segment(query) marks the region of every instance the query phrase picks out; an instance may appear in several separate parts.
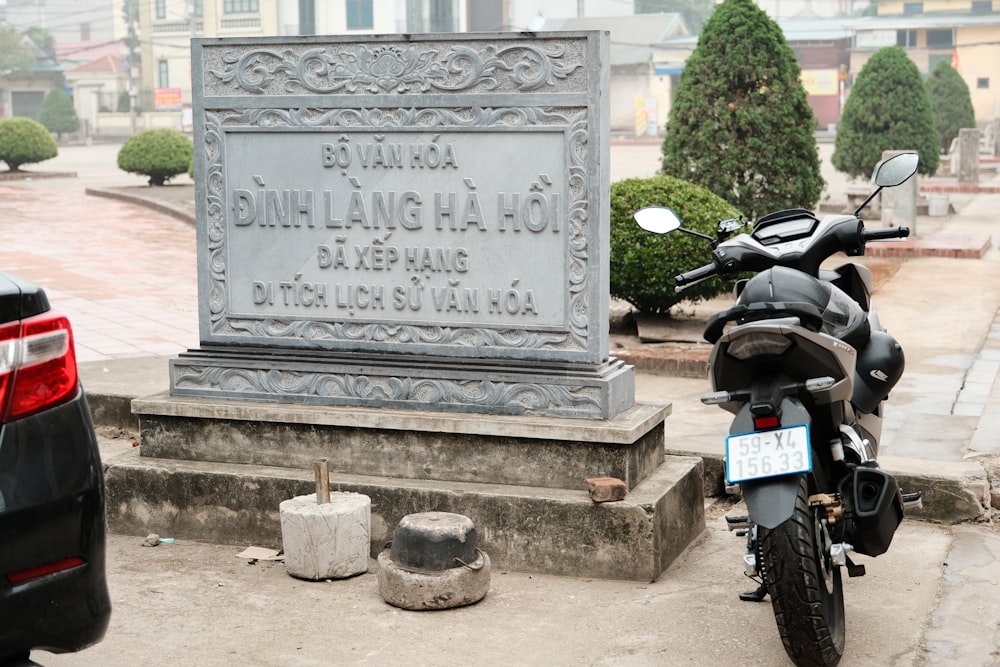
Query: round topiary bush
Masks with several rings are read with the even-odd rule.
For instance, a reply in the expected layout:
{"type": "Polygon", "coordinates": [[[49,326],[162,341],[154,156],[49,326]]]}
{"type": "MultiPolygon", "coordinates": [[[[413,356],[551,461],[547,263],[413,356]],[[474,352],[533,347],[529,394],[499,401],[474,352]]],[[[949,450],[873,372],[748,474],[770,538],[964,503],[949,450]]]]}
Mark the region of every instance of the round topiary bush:
{"type": "Polygon", "coordinates": [[[189,164],[193,157],[193,143],[186,135],[176,130],[165,128],[142,131],[128,139],[117,154],[117,165],[124,171],[149,176],[149,185],[160,186],[174,176],[187,172],[189,164]]]}
{"type": "Polygon", "coordinates": [[[40,162],[57,156],[58,152],[57,144],[45,127],[36,121],[28,118],[19,117],[0,120],[0,160],[6,163],[11,171],[19,171],[21,165],[40,162]]]}
{"type": "Polygon", "coordinates": [[[696,301],[716,296],[726,291],[731,285],[716,277],[691,286],[680,293],[675,292],[674,276],[712,261],[710,243],[682,232],[659,235],[642,230],[632,218],[634,211],[647,206],[665,206],[675,211],[685,227],[714,237],[719,221],[740,216],[739,211],[708,190],[671,176],[659,176],[647,179],[633,178],[617,182],[611,185],[610,256],[610,291],[612,296],[628,301],[641,313],[667,315],[671,307],[683,300],[696,301]]]}

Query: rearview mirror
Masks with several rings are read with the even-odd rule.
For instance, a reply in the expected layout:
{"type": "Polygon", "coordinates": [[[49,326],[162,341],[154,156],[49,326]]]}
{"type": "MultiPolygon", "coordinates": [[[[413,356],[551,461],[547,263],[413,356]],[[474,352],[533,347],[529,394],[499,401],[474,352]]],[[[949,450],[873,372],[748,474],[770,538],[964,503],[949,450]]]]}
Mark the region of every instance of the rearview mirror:
{"type": "Polygon", "coordinates": [[[910,178],[916,172],[920,156],[916,153],[901,153],[885,160],[875,167],[872,178],[877,186],[884,187],[894,187],[900,185],[910,178]]]}
{"type": "Polygon", "coordinates": [[[658,234],[665,234],[679,229],[681,225],[681,221],[674,211],[665,207],[646,207],[634,213],[633,217],[637,224],[643,229],[650,232],[658,234]]]}

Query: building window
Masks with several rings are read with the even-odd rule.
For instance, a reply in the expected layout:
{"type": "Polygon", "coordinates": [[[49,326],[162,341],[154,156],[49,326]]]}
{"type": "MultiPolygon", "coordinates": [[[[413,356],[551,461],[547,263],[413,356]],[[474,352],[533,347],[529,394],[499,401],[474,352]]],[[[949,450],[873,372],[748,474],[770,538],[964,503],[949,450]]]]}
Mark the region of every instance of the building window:
{"type": "Polygon", "coordinates": [[[354,30],[372,29],[374,27],[373,16],[373,0],[346,0],[346,21],[347,29],[354,30]]]}
{"type": "Polygon", "coordinates": [[[194,0],[194,15],[197,17],[203,17],[203,0],[194,0]]]}
{"type": "Polygon", "coordinates": [[[976,14],[985,14],[992,13],[992,0],[973,0],[971,8],[971,13],[976,14]]]}
{"type": "Polygon", "coordinates": [[[935,48],[950,47],[954,46],[953,29],[930,29],[926,31],[926,46],[929,48],[935,48]]]}
{"type": "Polygon", "coordinates": [[[158,87],[163,88],[169,87],[169,68],[167,60],[158,60],[158,87]]]}
{"type": "Polygon", "coordinates": [[[897,46],[908,48],[917,47],[917,30],[897,30],[897,46]]]}
{"type": "Polygon", "coordinates": [[[228,14],[243,13],[255,13],[259,12],[259,0],[224,0],[224,13],[228,14]]]}
{"type": "Polygon", "coordinates": [[[977,89],[989,89],[989,77],[981,77],[976,79],[976,85],[977,89]]]}
{"type": "Polygon", "coordinates": [[[903,15],[923,14],[923,2],[903,2],[903,15]]]}
{"type": "Polygon", "coordinates": [[[155,0],[155,15],[157,19],[166,19],[166,0],[155,0]]]}
{"type": "Polygon", "coordinates": [[[83,42],[90,41],[91,37],[91,28],[89,22],[80,23],[80,38],[83,42]]]}

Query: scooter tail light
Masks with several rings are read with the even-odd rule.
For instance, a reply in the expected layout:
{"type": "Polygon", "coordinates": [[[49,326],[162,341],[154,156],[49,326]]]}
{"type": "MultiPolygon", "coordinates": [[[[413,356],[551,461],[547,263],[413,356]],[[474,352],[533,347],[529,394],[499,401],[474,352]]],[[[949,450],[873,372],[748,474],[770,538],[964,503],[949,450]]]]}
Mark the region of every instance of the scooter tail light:
{"type": "Polygon", "coordinates": [[[792,345],[792,341],[787,337],[781,334],[766,332],[754,332],[745,334],[729,342],[726,353],[730,356],[742,361],[759,356],[774,356],[782,354],[792,345]]]}
{"type": "Polygon", "coordinates": [[[48,312],[0,328],[0,402],[4,423],[27,416],[70,399],[77,392],[78,380],[72,331],[69,321],[65,316],[48,312]]]}
{"type": "Polygon", "coordinates": [[[776,428],[780,426],[780,421],[777,415],[772,415],[768,416],[754,417],[754,430],[767,430],[776,428]]]}

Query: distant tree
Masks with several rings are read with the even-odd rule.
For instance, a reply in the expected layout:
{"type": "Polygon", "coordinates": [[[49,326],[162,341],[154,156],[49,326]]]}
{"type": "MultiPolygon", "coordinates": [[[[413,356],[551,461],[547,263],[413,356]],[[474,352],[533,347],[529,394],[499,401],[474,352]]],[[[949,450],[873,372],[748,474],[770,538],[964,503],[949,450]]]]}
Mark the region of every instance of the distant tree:
{"type": "Polygon", "coordinates": [[[42,54],[47,58],[51,60],[55,60],[55,39],[51,32],[42,28],[35,26],[31,26],[25,30],[25,35],[28,36],[42,54]]]}
{"type": "Polygon", "coordinates": [[[62,88],[56,87],[49,90],[43,100],[39,112],[39,120],[49,131],[57,133],[57,139],[61,140],[62,132],[74,132],[78,130],[80,125],[79,119],[75,111],[72,100],[62,88]]]}
{"type": "Polygon", "coordinates": [[[813,207],[818,200],[823,184],[814,132],[816,122],[800,79],[800,68],[778,25],[750,0],[727,0],[718,5],[703,29],[698,44],[686,62],[671,110],[662,147],[662,172],[704,186],[750,217],[789,207],[813,207]]]}
{"type": "Polygon", "coordinates": [[[692,34],[699,34],[715,7],[714,0],[635,0],[634,7],[634,14],[677,13],[681,14],[692,34]]]}
{"type": "Polygon", "coordinates": [[[35,58],[31,51],[23,45],[23,36],[15,30],[7,26],[0,26],[0,76],[6,77],[30,74],[35,62],[35,58]]]}
{"type": "Polygon", "coordinates": [[[916,150],[920,155],[919,173],[933,174],[939,166],[939,139],[926,87],[919,70],[898,45],[877,50],[859,72],[847,100],[837,128],[834,150],[831,160],[835,168],[854,177],[869,177],[885,150],[916,150]]]}
{"type": "Polygon", "coordinates": [[[43,125],[29,118],[16,117],[8,119],[0,120],[0,160],[6,163],[11,171],[19,171],[21,165],[40,162],[55,157],[58,153],[57,144],[43,125]]]}
{"type": "Polygon", "coordinates": [[[976,128],[976,121],[969,88],[960,74],[947,62],[947,61],[941,60],[933,69],[927,81],[927,93],[934,116],[935,127],[938,132],[941,150],[947,152],[952,142],[958,136],[960,128],[976,128]]]}

